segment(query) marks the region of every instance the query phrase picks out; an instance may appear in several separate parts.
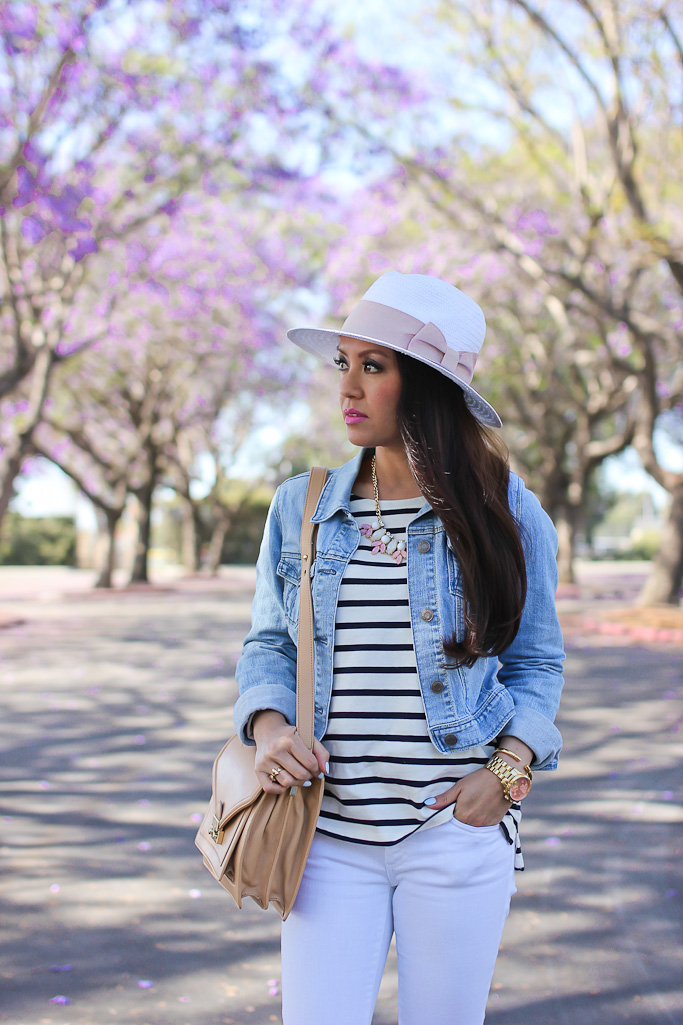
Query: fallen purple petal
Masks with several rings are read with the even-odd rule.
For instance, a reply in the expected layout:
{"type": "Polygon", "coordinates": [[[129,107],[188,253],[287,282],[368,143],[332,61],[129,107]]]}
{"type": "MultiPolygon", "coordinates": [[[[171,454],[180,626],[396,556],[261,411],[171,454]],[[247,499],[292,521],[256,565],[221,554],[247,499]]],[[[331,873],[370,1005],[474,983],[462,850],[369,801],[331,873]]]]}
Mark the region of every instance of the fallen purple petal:
{"type": "Polygon", "coordinates": [[[189,896],[194,899],[197,899],[202,897],[202,891],[198,889],[191,889],[189,892],[189,896]]]}
{"type": "Polygon", "coordinates": [[[68,972],[73,970],[73,965],[69,964],[64,965],[55,965],[51,966],[51,971],[56,972],[68,972]]]}
{"type": "Polygon", "coordinates": [[[153,988],[154,984],[151,980],[139,980],[137,984],[139,988],[148,989],[153,988]]]}
{"type": "Polygon", "coordinates": [[[68,1005],[71,1003],[71,999],[66,996],[62,995],[58,995],[50,999],[49,1003],[60,1005],[68,1005]]]}

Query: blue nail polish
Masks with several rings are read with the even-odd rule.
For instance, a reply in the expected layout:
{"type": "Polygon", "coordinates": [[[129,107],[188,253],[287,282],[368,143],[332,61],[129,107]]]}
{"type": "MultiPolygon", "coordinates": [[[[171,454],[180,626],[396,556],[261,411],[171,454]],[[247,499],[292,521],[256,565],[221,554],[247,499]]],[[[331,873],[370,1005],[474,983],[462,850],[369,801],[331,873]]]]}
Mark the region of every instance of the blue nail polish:
{"type": "Polygon", "coordinates": [[[304,787],[310,787],[312,784],[313,783],[309,780],[305,780],[303,784],[304,787]]]}
{"type": "Polygon", "coordinates": [[[434,797],[433,797],[426,799],[423,804],[430,806],[434,804],[435,804],[437,799],[434,797]]]}
{"type": "Polygon", "coordinates": [[[320,779],[324,779],[324,774],[325,773],[321,772],[318,774],[318,778],[320,779]]]}
{"type": "Polygon", "coordinates": [[[325,765],[325,773],[328,774],[329,774],[329,760],[325,765]]]}

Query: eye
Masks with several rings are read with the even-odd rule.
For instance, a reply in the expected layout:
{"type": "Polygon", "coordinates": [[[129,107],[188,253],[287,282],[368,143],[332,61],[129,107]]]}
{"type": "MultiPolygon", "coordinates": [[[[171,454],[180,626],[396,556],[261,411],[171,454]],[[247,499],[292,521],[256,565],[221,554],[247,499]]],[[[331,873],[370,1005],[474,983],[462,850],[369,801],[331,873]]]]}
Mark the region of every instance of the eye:
{"type": "MultiPolygon", "coordinates": [[[[382,367],[377,363],[372,360],[365,360],[362,365],[366,368],[371,367],[375,371],[381,371],[382,367]]],[[[343,356],[339,358],[334,358],[333,361],[340,370],[347,366],[346,360],[343,356]]]]}

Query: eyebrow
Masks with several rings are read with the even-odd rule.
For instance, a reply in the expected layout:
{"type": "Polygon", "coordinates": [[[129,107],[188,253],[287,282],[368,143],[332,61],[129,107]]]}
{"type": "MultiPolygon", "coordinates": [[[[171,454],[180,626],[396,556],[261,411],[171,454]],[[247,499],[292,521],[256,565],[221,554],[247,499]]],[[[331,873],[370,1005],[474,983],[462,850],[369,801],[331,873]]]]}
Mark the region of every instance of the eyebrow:
{"type": "MultiPolygon", "coordinates": [[[[360,351],[357,355],[360,357],[373,353],[380,355],[384,355],[383,354],[382,350],[374,349],[367,349],[360,351]]],[[[337,352],[341,353],[342,355],[346,356],[346,354],[340,346],[337,346],[337,352]]]]}

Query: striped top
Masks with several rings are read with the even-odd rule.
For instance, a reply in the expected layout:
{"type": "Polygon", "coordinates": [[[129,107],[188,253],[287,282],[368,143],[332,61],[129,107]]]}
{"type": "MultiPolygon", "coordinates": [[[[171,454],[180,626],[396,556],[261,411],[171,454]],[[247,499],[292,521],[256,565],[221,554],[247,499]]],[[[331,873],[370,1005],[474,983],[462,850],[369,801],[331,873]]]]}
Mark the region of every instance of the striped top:
{"type": "MultiPolygon", "coordinates": [[[[409,606],[406,562],[398,566],[387,554],[372,554],[370,540],[361,534],[360,545],[349,562],[341,580],[335,622],[332,692],[327,732],[322,740],[330,754],[330,771],[326,779],[318,830],[328,836],[371,845],[392,845],[420,827],[426,828],[446,821],[453,812],[452,805],[436,813],[423,802],[442,793],[462,777],[486,764],[495,747],[494,743],[464,751],[458,756],[438,752],[430,740],[416,666],[409,606]]],[[[422,497],[382,501],[382,519],[397,540],[406,539],[407,526],[425,502],[422,497]]],[[[508,842],[516,846],[516,869],[524,868],[518,829],[521,813],[519,804],[514,804],[502,819],[501,828],[508,842]]],[[[376,519],[374,501],[351,494],[350,509],[359,526],[376,519]]]]}

